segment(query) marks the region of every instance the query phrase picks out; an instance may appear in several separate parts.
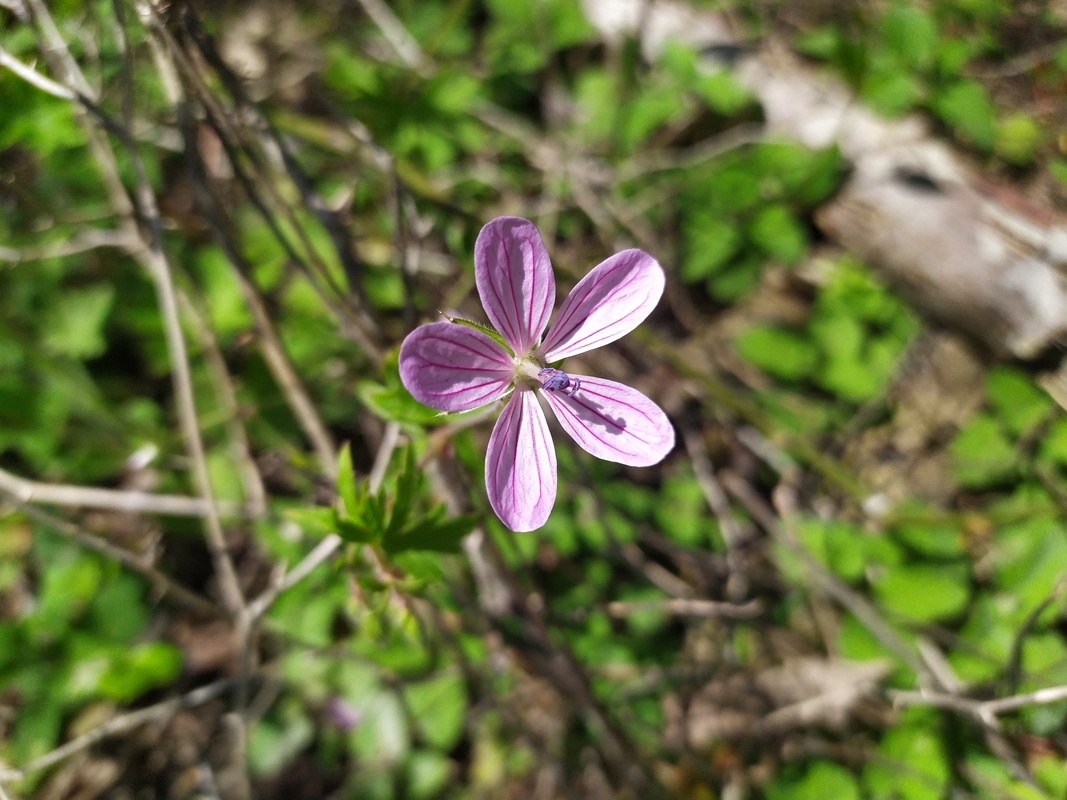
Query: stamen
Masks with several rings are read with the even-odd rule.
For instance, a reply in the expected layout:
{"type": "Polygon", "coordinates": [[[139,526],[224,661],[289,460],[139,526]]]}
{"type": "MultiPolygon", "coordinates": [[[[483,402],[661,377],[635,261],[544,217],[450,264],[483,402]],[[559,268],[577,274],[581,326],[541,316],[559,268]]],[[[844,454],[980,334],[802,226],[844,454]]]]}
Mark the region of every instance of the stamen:
{"type": "Polygon", "coordinates": [[[542,389],[548,391],[560,391],[569,396],[575,395],[578,391],[580,387],[580,379],[571,377],[561,370],[550,368],[546,368],[539,371],[538,378],[541,381],[542,389]]]}

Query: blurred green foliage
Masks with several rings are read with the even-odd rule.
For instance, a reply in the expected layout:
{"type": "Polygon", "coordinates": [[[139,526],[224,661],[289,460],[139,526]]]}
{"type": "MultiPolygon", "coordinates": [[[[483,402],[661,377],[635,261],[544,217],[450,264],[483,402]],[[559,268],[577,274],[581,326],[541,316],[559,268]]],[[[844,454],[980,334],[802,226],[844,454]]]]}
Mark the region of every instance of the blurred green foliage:
{"type": "MultiPolygon", "coordinates": [[[[720,573],[731,556],[696,472],[682,455],[641,476],[560,447],[560,497],[546,527],[535,535],[511,536],[489,517],[481,494],[484,432],[461,430],[450,441],[475,511],[448,519],[417,466],[433,428],[462,421],[422,408],[402,389],[393,350],[379,369],[338,330],[336,317],[288,252],[304,238],[336,286],[365,295],[392,344],[410,324],[471,293],[472,244],[480,222],[521,198],[539,197],[553,217],[564,269],[602,245],[573,180],[529,166],[523,135],[556,136],[625,176],[603,194],[663,236],[661,259],[693,304],[715,312],[753,296],[770,267],[789,273],[816,258],[812,213],[848,176],[840,154],[769,140],[705,158],[696,151],[704,140],[759,116],[754,100],[727,71],[707,69],[701,54],[676,44],[646,65],[632,39],[607,52],[576,0],[400,0],[390,5],[437,68],[423,76],[381,55],[384,43],[364,20],[334,19],[315,6],[299,11],[322,59],[314,96],[297,109],[274,97],[265,105],[323,196],[349,211],[366,269],[347,276],[319,220],[301,208],[275,230],[243,200],[233,211],[241,250],[301,379],[343,447],[337,486],[325,486],[253,337],[253,321],[228,258],[190,209],[181,155],[141,143],[148,172],[163,201],[179,288],[197,302],[225,358],[254,451],[277,463],[268,518],[240,523],[265,557],[292,565],[331,532],[343,538],[341,569],[322,568],[276,601],[265,628],[285,687],[247,742],[252,775],[266,783],[306,754],[325,772],[348,770],[347,797],[374,799],[502,796],[505,783],[532,775],[541,753],[507,706],[523,677],[502,655],[536,649],[518,618],[505,617],[498,631],[470,621],[471,577],[458,557],[460,539],[482,521],[495,553],[542,605],[549,637],[590,677],[589,692],[639,750],[674,759],[662,746],[678,664],[755,670],[766,664],[774,637],[859,660],[890,658],[893,686],[912,688],[916,677],[851,613],[813,635],[801,591],[810,579],[797,553],[775,546],[760,578],[767,615],[747,622],[684,621],[656,607],[672,585],[648,579],[673,561],[720,573]],[[456,271],[412,280],[394,255],[396,185],[429,220],[456,271]],[[373,493],[360,422],[397,423],[408,440],[373,493]],[[365,151],[338,133],[332,113],[361,121],[396,170],[375,172],[365,151]],[[510,135],[479,116],[490,104],[524,133],[510,135]],[[348,728],[329,712],[341,700],[358,715],[348,728]],[[549,108],[553,96],[569,111],[557,122],[549,108]],[[634,606],[622,617],[608,611],[614,601],[634,606]],[[664,154],[668,167],[648,168],[649,156],[664,154]]],[[[803,511],[794,522],[797,541],[828,572],[866,598],[905,642],[934,639],[958,677],[980,696],[1067,683],[1060,586],[1067,558],[1062,505],[1067,493],[1067,419],[1022,367],[988,368],[982,406],[957,430],[942,431],[947,470],[959,490],[947,508],[911,500],[884,517],[866,516],[831,482],[801,486],[832,512],[803,511]]],[[[192,492],[171,398],[170,363],[151,282],[131,259],[113,248],[0,268],[0,466],[43,481],[121,486],[131,475],[129,456],[148,444],[159,450],[149,476],[159,492],[192,492]]],[[[71,722],[95,704],[137,705],[201,679],[155,621],[161,612],[142,580],[6,506],[0,521],[0,594],[14,599],[0,614],[0,691],[13,714],[0,759],[22,765],[68,738],[71,722]]],[[[998,99],[970,64],[1016,56],[1001,30],[1013,4],[996,0],[881,4],[796,36],[797,47],[848,79],[862,100],[889,117],[921,111],[995,167],[1044,168],[1067,187],[1067,160],[1045,157],[1051,137],[1033,111],[998,99]]],[[[820,280],[806,284],[805,318],[794,325],[747,323],[731,341],[738,356],[766,380],[744,396],[775,444],[805,441],[836,458],[858,418],[883,422],[921,322],[908,306],[850,255],[820,263],[820,280]]],[[[963,720],[926,709],[910,709],[880,727],[857,726],[871,754],[862,767],[820,756],[773,764],[760,791],[770,800],[1065,797],[1063,760],[1038,749],[1026,755],[1035,784],[1022,783],[963,720]]],[[[113,226],[97,168],[73,108],[0,70],[0,245],[48,248],[75,240],[82,225],[113,226]]],[[[230,418],[196,324],[187,318],[195,390],[215,490],[221,499],[247,500],[225,424],[230,418]]],[[[55,4],[66,27],[91,26],[101,80],[112,81],[120,70],[111,5],[55,4]]],[[[192,522],[162,520],[163,566],[206,584],[207,554],[192,522]]],[[[1005,722],[1006,734],[1043,745],[1061,732],[1067,705],[1032,707],[1005,722]]],[[[155,74],[140,62],[135,73],[139,113],[174,132],[155,74]]],[[[26,63],[36,56],[33,32],[5,16],[0,41],[26,63]]],[[[583,754],[598,741],[567,718],[565,746],[583,754]]],[[[712,432],[735,421],[717,407],[700,420],[712,432]]],[[[1050,83],[1067,78],[1062,48],[1048,64],[1050,83]]],[[[777,479],[762,465],[752,471],[769,495],[777,479]]],[[[751,514],[736,506],[739,525],[756,541],[751,514]]],[[[578,755],[551,754],[577,773],[578,755]]],[[[133,185],[129,157],[119,155],[123,177],[133,185]]]]}

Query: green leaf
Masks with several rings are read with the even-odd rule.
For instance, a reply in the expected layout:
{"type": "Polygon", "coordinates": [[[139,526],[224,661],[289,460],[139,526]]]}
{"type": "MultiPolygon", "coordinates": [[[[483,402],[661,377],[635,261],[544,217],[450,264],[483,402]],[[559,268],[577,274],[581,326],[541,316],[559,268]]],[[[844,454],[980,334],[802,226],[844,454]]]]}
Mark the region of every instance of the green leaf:
{"type": "Polygon", "coordinates": [[[741,247],[741,238],[734,224],[711,213],[700,213],[687,216],[683,226],[683,232],[685,239],[685,253],[680,270],[680,275],[683,281],[690,283],[703,280],[717,271],[730,260],[741,247]]]}
{"type": "Polygon", "coordinates": [[[619,138],[621,146],[628,150],[645,141],[651,133],[659,127],[682,114],[686,109],[685,96],[669,90],[663,86],[649,86],[646,90],[634,97],[626,109],[619,128],[619,138]]]}
{"type": "Polygon", "coordinates": [[[87,359],[99,356],[105,352],[107,345],[103,330],[114,300],[114,288],[108,284],[79,290],[70,290],[60,295],[49,308],[45,315],[43,339],[45,346],[53,353],[79,359],[87,359]]]}
{"type": "Polygon", "coordinates": [[[861,90],[862,98],[879,113],[888,117],[899,116],[911,110],[920,97],[920,89],[915,80],[909,74],[898,71],[871,73],[865,77],[861,90]]]}
{"type": "Polygon", "coordinates": [[[451,763],[445,755],[432,751],[417,751],[410,754],[405,765],[404,797],[413,800],[431,800],[440,796],[448,785],[452,772],[451,763]]]}
{"type": "Polygon", "coordinates": [[[1032,773],[1041,786],[1054,797],[1067,797],[1067,765],[1063,760],[1052,755],[1039,757],[1031,769],[1032,773]]]}
{"type": "Polygon", "coordinates": [[[362,517],[362,505],[360,501],[359,492],[352,462],[350,444],[345,441],[338,455],[338,474],[336,488],[338,496],[341,498],[345,511],[350,518],[357,520],[362,517]]]}
{"type": "Polygon", "coordinates": [[[409,445],[405,451],[403,468],[396,480],[396,489],[388,526],[383,535],[387,540],[399,534],[407,524],[417,494],[417,490],[421,482],[422,475],[418,468],[413,446],[409,445]]]}
{"type": "Polygon", "coordinates": [[[1013,448],[995,419],[985,414],[979,414],[970,420],[956,435],[949,448],[952,472],[965,488],[983,488],[1001,482],[1014,475],[1017,469],[1017,461],[1013,448]]]}
{"type": "Polygon", "coordinates": [[[372,527],[361,519],[352,519],[343,517],[337,513],[335,509],[332,509],[334,516],[333,522],[336,533],[344,540],[355,544],[376,543],[382,538],[380,529],[372,527]]]}
{"type": "Polygon", "coordinates": [[[970,596],[970,568],[962,564],[935,565],[927,564],[901,566],[889,569],[874,585],[875,592],[884,608],[913,622],[928,623],[955,617],[965,610],[970,596]]]}
{"type": "Polygon", "coordinates": [[[1007,432],[1015,437],[1025,433],[1042,420],[1053,407],[1053,402],[1047,393],[1037,387],[1027,374],[1020,370],[1008,367],[997,367],[987,373],[985,384],[985,391],[991,405],[997,413],[1007,432]]]}
{"type": "Polygon", "coordinates": [[[350,732],[348,738],[349,746],[355,754],[371,763],[377,762],[386,764],[398,762],[410,750],[410,735],[406,715],[400,699],[392,691],[382,691],[371,696],[362,703],[361,708],[363,715],[361,723],[350,732]]]}
{"type": "Polygon", "coordinates": [[[937,37],[937,28],[933,19],[923,10],[911,4],[898,3],[889,10],[882,22],[882,39],[889,50],[895,54],[900,63],[908,67],[923,69],[932,64],[937,37]]]}
{"type": "Polygon", "coordinates": [[[732,116],[748,105],[753,102],[753,96],[746,88],[741,85],[733,75],[725,71],[720,71],[712,74],[698,77],[695,84],[695,88],[700,97],[706,102],[709,108],[725,116],[732,116]]]}
{"type": "Polygon", "coordinates": [[[444,752],[450,751],[462,736],[468,703],[466,689],[462,674],[457,671],[450,671],[420,682],[409,684],[404,689],[405,699],[415,721],[417,729],[427,743],[444,752]]]}
{"type": "Polygon", "coordinates": [[[703,493],[695,477],[689,469],[685,469],[669,476],[660,491],[660,501],[655,508],[654,515],[657,526],[664,534],[680,544],[690,547],[705,547],[707,542],[706,503],[703,493]]]}
{"type": "Polygon", "coordinates": [[[614,77],[606,71],[592,68],[582,71],[576,80],[575,89],[575,101],[578,107],[578,112],[576,122],[584,137],[596,141],[610,139],[616,128],[620,105],[617,86],[614,77]]]}
{"type": "Polygon", "coordinates": [[[809,56],[827,61],[831,60],[838,50],[841,33],[833,25],[806,31],[799,32],[794,41],[794,46],[799,52],[809,56]]]}
{"type": "Polygon", "coordinates": [[[308,529],[319,535],[324,536],[335,531],[337,517],[336,510],[331,507],[306,507],[302,508],[289,508],[284,510],[284,516],[303,528],[308,529]]]}
{"type": "Polygon", "coordinates": [[[441,521],[434,517],[421,521],[402,534],[385,538],[382,544],[387,553],[393,554],[414,550],[453,553],[459,551],[461,540],[472,531],[478,521],[477,515],[469,514],[441,521]]]}
{"type": "Polygon", "coordinates": [[[1058,158],[1048,160],[1047,166],[1052,176],[1064,186],[1067,187],[1067,160],[1058,158]]]}
{"type": "Polygon", "coordinates": [[[1039,453],[1041,459],[1063,466],[1067,464],[1067,419],[1061,418],[1056,420],[1050,427],[1040,446],[1039,453]]]}
{"type": "Polygon", "coordinates": [[[850,583],[858,581],[863,575],[867,564],[865,541],[866,537],[863,531],[843,523],[827,522],[813,518],[805,518],[798,527],[798,538],[805,548],[825,566],[850,583]]]}
{"type": "Polygon", "coordinates": [[[1026,165],[1032,162],[1043,138],[1043,133],[1039,124],[1028,114],[1016,113],[997,123],[993,144],[994,152],[1008,163],[1019,165],[1026,165]]]}
{"type": "Polygon", "coordinates": [[[181,651],[169,643],[153,642],[134,647],[130,650],[124,650],[100,680],[99,692],[108,698],[125,703],[134,700],[149,689],[171,683],[181,671],[182,659],[181,651]]]}
{"type": "Polygon", "coordinates": [[[787,329],[769,326],[754,326],[741,334],[735,341],[735,347],[741,356],[769,374],[784,380],[796,381],[812,376],[818,364],[819,356],[817,349],[809,339],[787,329]]]}
{"type": "Polygon", "coordinates": [[[832,800],[860,800],[860,794],[856,779],[849,770],[838,764],[827,761],[816,761],[810,764],[806,773],[800,780],[791,781],[779,776],[766,786],[766,800],[832,800]]]}
{"type": "Polygon", "coordinates": [[[964,536],[957,526],[953,524],[932,522],[934,523],[905,523],[894,528],[893,532],[896,537],[907,544],[918,553],[935,558],[958,557],[964,554],[964,536]]]}
{"type": "Polygon", "coordinates": [[[806,250],[808,243],[807,233],[787,207],[783,205],[776,204],[768,206],[759,212],[747,228],[748,238],[769,255],[788,264],[797,263],[806,250]]]}
{"type": "Polygon", "coordinates": [[[961,80],[951,85],[936,96],[933,105],[935,112],[946,122],[954,128],[967,140],[984,150],[988,150],[993,144],[995,133],[993,106],[984,88],[976,82],[968,80],[961,80]]]}
{"type": "Polygon", "coordinates": [[[386,511],[386,499],[383,491],[379,491],[376,495],[367,495],[364,505],[365,512],[364,517],[365,522],[368,528],[380,534],[385,529],[386,511]]]}
{"type": "Polygon", "coordinates": [[[885,735],[878,749],[878,756],[870,761],[863,771],[863,782],[866,793],[872,800],[942,800],[951,775],[948,759],[941,739],[936,728],[932,728],[928,715],[906,713],[899,724],[885,735]]]}

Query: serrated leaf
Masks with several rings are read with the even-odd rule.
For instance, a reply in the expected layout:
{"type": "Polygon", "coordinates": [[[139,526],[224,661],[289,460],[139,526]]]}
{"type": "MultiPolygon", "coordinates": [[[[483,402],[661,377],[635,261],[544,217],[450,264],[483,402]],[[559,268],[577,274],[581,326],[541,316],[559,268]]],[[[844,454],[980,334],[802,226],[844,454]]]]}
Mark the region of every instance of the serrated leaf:
{"type": "Polygon", "coordinates": [[[338,535],[346,541],[354,543],[375,543],[380,538],[377,531],[360,521],[343,517],[334,510],[334,527],[338,535]]]}
{"type": "Polygon", "coordinates": [[[341,448],[338,458],[338,473],[336,489],[338,494],[349,517],[357,520],[362,516],[359,499],[359,493],[351,457],[350,445],[347,441],[341,448]]]}
{"type": "Polygon", "coordinates": [[[397,477],[394,499],[388,527],[385,533],[386,538],[396,536],[403,530],[407,523],[416,498],[417,492],[421,479],[421,474],[418,469],[413,447],[409,446],[405,449],[404,464],[402,471],[397,477]]]}
{"type": "Polygon", "coordinates": [[[384,531],[385,525],[385,497],[383,492],[379,491],[376,495],[368,495],[363,505],[364,511],[364,518],[368,526],[374,530],[380,532],[384,531]]]}
{"type": "Polygon", "coordinates": [[[472,531],[478,520],[477,515],[469,514],[442,521],[431,519],[423,520],[404,534],[385,537],[382,544],[387,553],[392,554],[414,550],[448,553],[458,552],[461,540],[472,531]]]}

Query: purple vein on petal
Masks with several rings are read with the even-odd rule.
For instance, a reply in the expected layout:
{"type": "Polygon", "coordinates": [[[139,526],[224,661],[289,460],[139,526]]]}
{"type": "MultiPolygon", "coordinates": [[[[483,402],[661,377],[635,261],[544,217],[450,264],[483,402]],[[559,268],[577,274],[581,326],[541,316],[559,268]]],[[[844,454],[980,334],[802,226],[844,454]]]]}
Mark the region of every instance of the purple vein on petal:
{"type": "Polygon", "coordinates": [[[508,528],[517,531],[531,531],[543,525],[551,511],[556,491],[555,456],[545,418],[534,391],[524,388],[518,388],[499,418],[491,436],[486,461],[486,486],[493,509],[508,528]]]}
{"type": "MultiPolygon", "coordinates": [[[[505,371],[510,369],[511,365],[510,360],[502,350],[486,352],[476,349],[465,343],[461,343],[443,336],[425,335],[424,340],[428,342],[441,342],[447,345],[465,350],[475,355],[500,363],[501,369],[505,371]]],[[[451,365],[436,365],[439,366],[457,369],[464,369],[461,367],[455,367],[451,365]]],[[[421,356],[424,360],[428,362],[428,358],[421,356]]]]}
{"type": "Polygon", "coordinates": [[[635,389],[613,381],[585,376],[574,376],[581,380],[581,390],[574,395],[564,395],[557,392],[543,392],[560,424],[579,446],[596,457],[633,466],[648,466],[662,460],[674,446],[673,428],[663,411],[653,402],[635,389]]]}
{"type": "Polygon", "coordinates": [[[514,365],[504,349],[482,332],[444,322],[437,322],[419,327],[407,337],[401,347],[399,359],[400,378],[407,390],[422,403],[450,413],[471,410],[504,394],[514,378],[514,365]]]}
{"type": "MultiPolygon", "coordinates": [[[[582,346],[584,352],[593,349],[600,344],[583,345],[589,338],[602,333],[605,329],[617,324],[620,320],[613,320],[604,327],[591,331],[583,337],[565,342],[568,349],[577,346],[582,346]]],[[[587,312],[586,317],[590,316],[606,304],[613,301],[615,294],[622,291],[642,276],[634,274],[611,294],[601,299],[587,312]]],[[[566,336],[570,335],[581,326],[581,320],[567,332],[566,336]]],[[[585,296],[591,294],[593,289],[600,283],[602,279],[595,282],[585,296]]],[[[604,343],[614,340],[610,332],[604,339],[604,343]]],[[[561,339],[566,337],[561,335],[561,339]]]]}
{"type": "Polygon", "coordinates": [[[662,269],[652,257],[640,250],[627,250],[614,255],[597,266],[578,283],[564,302],[557,317],[540,348],[540,352],[551,361],[579,354],[616,340],[637,326],[651,311],[661,296],[665,278],[662,269]]]}

